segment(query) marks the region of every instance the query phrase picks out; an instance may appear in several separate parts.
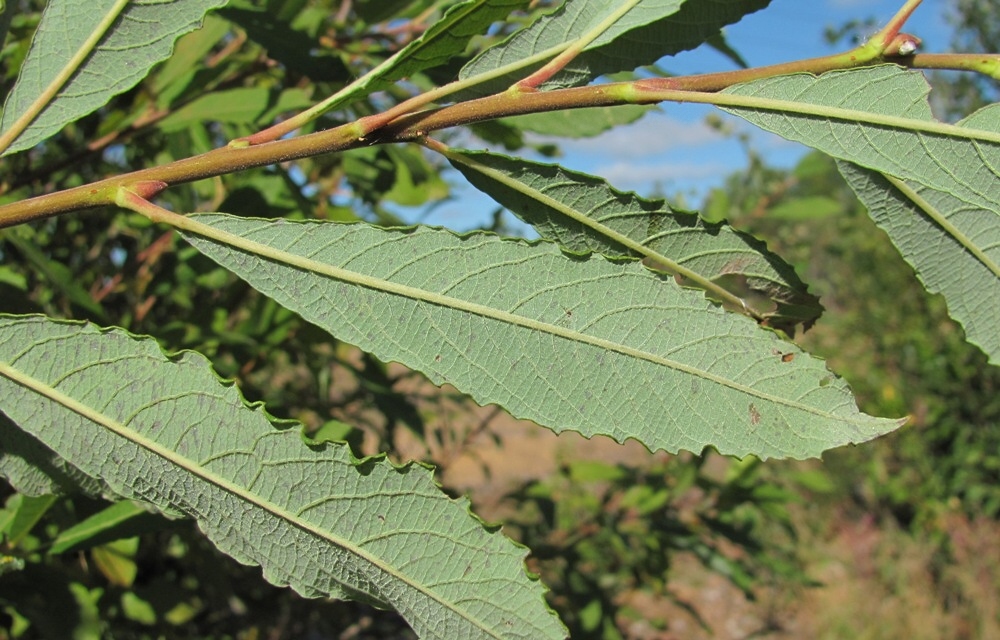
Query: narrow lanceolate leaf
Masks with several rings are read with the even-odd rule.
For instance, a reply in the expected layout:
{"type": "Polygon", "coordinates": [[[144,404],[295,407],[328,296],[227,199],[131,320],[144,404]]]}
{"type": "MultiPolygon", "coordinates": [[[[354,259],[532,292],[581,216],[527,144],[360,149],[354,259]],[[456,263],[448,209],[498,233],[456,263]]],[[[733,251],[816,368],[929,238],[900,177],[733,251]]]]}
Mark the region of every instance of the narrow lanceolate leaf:
{"type": "Polygon", "coordinates": [[[568,87],[587,83],[600,75],[629,70],[655,62],[660,58],[699,46],[723,27],[738,21],[745,15],[766,7],[770,0],[732,0],[723,2],[698,0],[629,0],[615,3],[602,0],[568,0],[558,11],[535,22],[498,45],[488,49],[465,66],[459,75],[462,80],[483,79],[474,88],[459,95],[466,97],[491,94],[505,89],[521,79],[559,53],[585,38],[598,34],[560,73],[541,86],[546,89],[568,87]]]}
{"type": "Polygon", "coordinates": [[[423,638],[562,638],[565,631],[544,604],[541,585],[524,574],[524,549],[488,530],[468,512],[468,501],[448,499],[434,483],[430,471],[420,466],[395,467],[383,459],[354,460],[347,445],[306,448],[296,428],[277,428],[259,407],[246,405],[233,385],[220,382],[202,356],[191,352],[167,358],[153,340],[88,325],[52,321],[45,318],[0,316],[0,407],[13,423],[92,476],[103,478],[119,495],[193,517],[217,547],[244,564],[260,564],[269,582],[291,586],[304,595],[358,598],[395,607],[423,638]]]}
{"type": "Polygon", "coordinates": [[[72,122],[106,104],[110,98],[131,88],[144,78],[152,66],[169,56],[176,39],[198,27],[208,10],[224,5],[224,0],[49,0],[16,84],[6,102],[0,125],[0,150],[9,153],[33,147],[72,122]]]}
{"type": "Polygon", "coordinates": [[[1000,364],[1000,332],[996,329],[1000,315],[1000,271],[996,267],[1000,262],[1000,209],[968,211],[968,203],[946,192],[932,189],[919,184],[893,180],[880,173],[841,161],[839,168],[848,183],[865,205],[876,224],[883,229],[929,291],[942,294],[946,300],[950,315],[962,324],[970,341],[981,347],[993,364],[1000,364]],[[978,224],[973,223],[975,238],[949,224],[950,220],[961,217],[968,213],[982,217],[978,224]]]}
{"type": "Polygon", "coordinates": [[[355,344],[386,361],[397,361],[426,373],[434,383],[451,383],[481,403],[499,403],[513,414],[557,431],[574,430],[588,436],[603,434],[620,441],[634,437],[653,449],[700,451],[709,445],[726,454],[803,458],[839,445],[867,440],[896,428],[901,423],[860,414],[847,387],[816,360],[741,316],[720,310],[697,292],[686,290],[633,262],[616,264],[603,258],[575,259],[565,256],[556,245],[505,240],[486,233],[460,237],[442,229],[384,230],[362,225],[239,218],[220,214],[198,214],[176,221],[196,247],[274,299],[343,340],[355,344]]]}
{"type": "Polygon", "coordinates": [[[740,85],[726,92],[753,102],[750,108],[726,108],[765,129],[812,146],[862,169],[845,169],[845,175],[872,211],[875,221],[883,227],[928,288],[945,296],[951,316],[964,326],[968,339],[981,347],[993,363],[1000,363],[1000,333],[995,329],[1000,312],[1000,203],[1000,107],[990,106],[954,125],[935,121],[927,101],[928,86],[922,74],[888,66],[813,76],[805,75],[787,76],[740,85]]]}
{"type": "Polygon", "coordinates": [[[596,252],[612,258],[642,258],[651,266],[667,269],[688,284],[706,289],[715,299],[726,300],[725,293],[732,293],[751,309],[774,322],[813,322],[822,309],[789,265],[768,250],[763,243],[726,225],[704,223],[696,214],[674,211],[663,200],[650,200],[616,190],[601,178],[567,170],[557,165],[536,163],[492,153],[449,151],[445,154],[469,181],[537,230],[543,238],[553,240],[572,253],[596,252]]]}

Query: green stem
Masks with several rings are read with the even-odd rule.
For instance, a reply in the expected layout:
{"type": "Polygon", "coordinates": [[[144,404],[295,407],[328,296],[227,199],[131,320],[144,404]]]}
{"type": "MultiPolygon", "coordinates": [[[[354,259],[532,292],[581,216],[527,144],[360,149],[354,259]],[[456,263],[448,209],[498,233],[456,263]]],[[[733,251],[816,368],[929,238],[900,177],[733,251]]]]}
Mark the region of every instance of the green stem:
{"type": "Polygon", "coordinates": [[[130,0],[117,0],[107,13],[98,24],[95,29],[50,83],[36,99],[0,138],[0,153],[6,151],[9,147],[39,115],[75,73],[97,45],[128,3],[130,0]]]}
{"type": "MultiPolygon", "coordinates": [[[[699,103],[813,115],[832,119],[880,125],[1000,144],[1000,133],[942,123],[797,102],[711,92],[745,81],[798,71],[816,73],[869,63],[852,57],[849,53],[756,69],[681,78],[656,78],[627,83],[613,83],[540,92],[504,92],[438,109],[403,115],[420,101],[480,83],[483,77],[456,82],[402,104],[378,116],[317,133],[245,147],[225,147],[161,166],[137,171],[66,190],[0,206],[0,228],[55,215],[114,203],[114,195],[119,187],[145,182],[173,185],[213,177],[240,170],[376,144],[410,141],[424,137],[428,132],[515,115],[598,106],[614,106],[626,104],[651,104],[666,101],[699,103]]],[[[937,55],[922,54],[903,59],[907,65],[995,72],[1000,64],[1000,57],[965,54],[937,55]]]]}
{"type": "Polygon", "coordinates": [[[918,54],[897,58],[891,58],[890,61],[913,69],[934,69],[976,72],[995,79],[1000,80],[1000,55],[994,54],[979,54],[955,53],[953,54],[918,54]]]}

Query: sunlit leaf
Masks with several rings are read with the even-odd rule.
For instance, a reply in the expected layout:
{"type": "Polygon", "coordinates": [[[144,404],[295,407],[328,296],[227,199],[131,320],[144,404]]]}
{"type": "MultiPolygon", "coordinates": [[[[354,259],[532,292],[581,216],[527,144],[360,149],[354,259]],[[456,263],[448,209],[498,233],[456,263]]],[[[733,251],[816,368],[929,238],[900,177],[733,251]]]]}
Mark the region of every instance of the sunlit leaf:
{"type": "Polygon", "coordinates": [[[922,74],[890,65],[815,76],[801,74],[753,82],[731,88],[726,93],[755,100],[753,108],[730,107],[726,109],[766,129],[811,146],[869,171],[841,167],[858,193],[928,288],[945,296],[951,316],[964,326],[968,339],[982,348],[994,363],[1000,363],[1000,333],[995,328],[1000,312],[1000,208],[996,195],[1000,187],[1000,107],[987,107],[954,126],[934,120],[927,99],[929,88],[922,74]]]}
{"type": "Polygon", "coordinates": [[[896,428],[901,423],[860,414],[848,389],[823,364],[745,318],[716,308],[699,293],[683,289],[635,263],[618,264],[599,258],[569,259],[554,245],[507,241],[485,233],[459,237],[443,229],[383,230],[360,225],[237,218],[218,214],[196,214],[186,218],[187,237],[196,247],[285,306],[332,333],[386,361],[397,361],[426,373],[437,385],[448,381],[481,403],[497,403],[512,413],[558,431],[574,430],[589,436],[603,433],[620,441],[633,437],[652,449],[700,451],[710,445],[727,454],[802,458],[842,444],[867,440],[896,428]]]}
{"type": "Polygon", "coordinates": [[[258,406],[247,406],[235,388],[218,380],[203,356],[189,352],[168,359],[152,339],[83,324],[51,321],[42,317],[0,317],[0,407],[18,427],[44,440],[53,450],[89,474],[104,478],[120,495],[193,517],[216,546],[242,563],[262,565],[265,577],[276,585],[290,585],[303,595],[355,598],[394,607],[424,638],[563,638],[564,630],[544,604],[541,585],[525,575],[524,551],[470,515],[467,500],[450,500],[435,484],[429,470],[417,465],[395,467],[383,458],[356,460],[345,444],[306,448],[297,429],[274,424],[258,406]]]}
{"type": "MultiPolygon", "coordinates": [[[[577,253],[597,252],[610,257],[644,258],[648,265],[671,271],[687,284],[700,285],[691,282],[690,272],[743,299],[743,303],[775,321],[811,324],[820,314],[821,308],[791,267],[767,249],[764,243],[725,225],[705,223],[694,213],[674,210],[661,200],[650,200],[616,190],[601,178],[567,170],[557,165],[542,164],[490,153],[449,151],[447,155],[468,180],[524,221],[534,227],[541,237],[553,240],[569,251],[577,253]]],[[[719,291],[708,289],[718,299],[719,291]]]]}
{"type": "Polygon", "coordinates": [[[4,154],[33,147],[72,122],[106,104],[110,98],[129,89],[142,80],[153,66],[170,55],[175,39],[198,27],[207,11],[225,4],[226,0],[130,0],[49,0],[17,82],[6,101],[0,124],[0,135],[13,137],[4,154]],[[37,110],[36,114],[21,131],[22,117],[37,110]],[[92,34],[104,35],[96,42],[90,41],[92,34]],[[72,74],[60,83],[60,75],[72,74]],[[46,92],[53,89],[55,94],[47,97],[46,92]]]}

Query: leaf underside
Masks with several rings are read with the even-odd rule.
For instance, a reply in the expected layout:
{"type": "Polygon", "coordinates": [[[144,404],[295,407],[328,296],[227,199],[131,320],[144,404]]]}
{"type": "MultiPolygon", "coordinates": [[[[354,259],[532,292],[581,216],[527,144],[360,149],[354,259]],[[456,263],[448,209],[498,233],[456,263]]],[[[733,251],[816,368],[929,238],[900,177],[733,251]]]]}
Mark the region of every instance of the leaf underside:
{"type": "Polygon", "coordinates": [[[1000,207],[996,195],[1000,189],[1000,106],[988,106],[953,126],[934,121],[927,99],[930,89],[922,74],[889,65],[813,76],[800,74],[747,83],[729,89],[725,92],[782,102],[771,109],[729,107],[725,109],[767,130],[818,149],[842,161],[841,169],[880,227],[884,229],[929,290],[941,292],[947,302],[950,315],[963,326],[969,341],[981,347],[993,364],[1000,363],[1000,334],[995,327],[1000,314],[1000,207]],[[833,106],[841,111],[809,115],[788,111],[795,104],[833,106]],[[873,116],[890,116],[878,122],[869,122],[873,116]]]}
{"type": "Polygon", "coordinates": [[[556,165],[537,163],[486,152],[450,151],[451,163],[475,186],[489,195],[538,232],[541,237],[556,242],[567,251],[580,254],[594,252],[613,258],[644,258],[649,265],[669,271],[671,263],[694,272],[741,297],[775,325],[782,318],[793,326],[799,321],[809,326],[823,310],[789,265],[768,250],[763,243],[726,225],[705,223],[696,214],[672,210],[663,200],[651,200],[616,190],[601,178],[568,170],[556,165]],[[624,239],[635,244],[623,244],[624,239]]]}
{"type": "Polygon", "coordinates": [[[191,515],[218,548],[242,563],[262,565],[265,578],[276,585],[289,585],[303,595],[361,599],[395,607],[422,638],[563,638],[565,630],[543,602],[541,584],[524,574],[524,549],[488,530],[468,512],[467,500],[450,500],[434,483],[430,471],[418,465],[395,467],[384,459],[354,460],[347,445],[306,448],[296,428],[277,428],[258,406],[247,406],[233,385],[219,381],[203,356],[189,352],[168,359],[153,340],[83,324],[52,321],[44,318],[0,316],[0,407],[10,420],[87,474],[103,478],[117,495],[151,504],[165,512],[191,515]]]}
{"type": "Polygon", "coordinates": [[[451,383],[481,403],[498,403],[517,417],[528,418],[555,431],[574,430],[588,436],[605,434],[619,441],[634,437],[651,449],[700,451],[710,445],[724,454],[803,458],[842,444],[865,441],[896,428],[900,422],[860,414],[847,387],[820,362],[743,317],[717,309],[698,292],[686,290],[635,263],[615,264],[602,258],[572,259],[551,244],[503,240],[487,233],[461,237],[441,229],[383,230],[360,225],[237,218],[220,214],[194,214],[189,219],[208,228],[186,237],[193,245],[267,295],[341,339],[354,344],[385,361],[396,361],[425,373],[435,384],[451,383]]]}
{"type": "MultiPolygon", "coordinates": [[[[142,80],[153,66],[169,56],[176,39],[198,27],[207,12],[225,4],[226,0],[135,0],[128,3],[115,23],[55,97],[2,155],[30,148],[43,141],[70,123],[105,105],[110,98],[129,89],[142,80]]],[[[0,133],[6,132],[39,96],[82,46],[101,20],[113,6],[116,0],[49,0],[15,86],[5,104],[0,124],[0,133]]]]}

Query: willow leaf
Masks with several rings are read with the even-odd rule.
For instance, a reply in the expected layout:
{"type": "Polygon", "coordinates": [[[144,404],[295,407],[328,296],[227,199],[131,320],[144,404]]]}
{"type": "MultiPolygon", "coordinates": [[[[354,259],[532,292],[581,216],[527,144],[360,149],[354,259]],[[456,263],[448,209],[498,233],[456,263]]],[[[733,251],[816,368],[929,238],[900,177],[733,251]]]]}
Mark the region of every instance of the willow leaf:
{"type": "MultiPolygon", "coordinates": [[[[883,229],[929,291],[944,294],[950,315],[962,324],[970,341],[980,346],[994,364],[1000,364],[1000,336],[997,331],[997,320],[1000,316],[1000,273],[993,271],[963,243],[962,235],[951,232],[938,221],[948,220],[963,212],[968,204],[948,193],[931,189],[918,184],[895,183],[882,174],[845,162],[839,162],[839,169],[879,227],[883,229]]],[[[994,223],[993,229],[983,227],[975,240],[989,254],[985,240],[997,247],[1000,243],[1000,225],[994,223]]],[[[989,212],[979,211],[984,218],[989,212]]]]}
{"type": "Polygon", "coordinates": [[[68,124],[104,106],[110,98],[129,89],[142,80],[154,65],[168,57],[177,38],[197,28],[208,11],[226,4],[225,0],[64,0],[49,0],[16,84],[7,99],[0,123],[4,154],[30,148],[46,139],[68,124]]]}
{"type": "Polygon", "coordinates": [[[600,33],[561,72],[541,86],[546,89],[569,87],[588,83],[598,76],[621,71],[630,71],[639,66],[651,64],[664,57],[699,46],[725,26],[738,21],[744,16],[767,6],[771,0],[728,0],[723,2],[698,0],[630,0],[614,3],[597,0],[568,0],[553,14],[541,18],[501,43],[485,51],[467,64],[460,73],[461,80],[482,79],[473,90],[460,94],[463,98],[500,92],[518,81],[559,53],[591,34],[600,33]]]}
{"type": "Polygon", "coordinates": [[[728,291],[774,323],[812,323],[822,309],[816,297],[806,293],[806,287],[787,264],[767,249],[765,244],[726,225],[704,223],[696,214],[673,210],[663,200],[650,200],[616,190],[601,178],[567,170],[557,165],[537,163],[485,152],[447,151],[452,163],[474,185],[537,230],[541,237],[555,241],[570,252],[581,253],[595,252],[614,258],[643,258],[652,266],[664,268],[693,286],[700,285],[716,298],[728,291]]]}
{"type": "Polygon", "coordinates": [[[922,74],[890,65],[818,76],[795,75],[754,82],[732,88],[727,93],[754,100],[752,108],[725,107],[730,111],[761,127],[810,146],[887,178],[849,169],[845,173],[863,199],[873,210],[874,221],[884,228],[927,287],[944,295],[952,317],[964,326],[968,339],[982,348],[993,363],[1000,363],[1000,335],[996,330],[996,320],[1000,315],[1000,207],[995,196],[1000,188],[1000,107],[988,107],[954,125],[934,120],[927,99],[929,88],[922,74]]]}
{"type": "Polygon", "coordinates": [[[247,406],[233,385],[220,382],[203,356],[189,352],[168,359],[152,339],[81,324],[51,321],[45,318],[0,316],[0,403],[8,418],[89,475],[103,478],[120,496],[154,505],[163,512],[191,515],[218,548],[242,563],[262,565],[265,578],[277,585],[289,585],[305,596],[351,597],[394,606],[422,638],[563,638],[564,630],[544,604],[541,585],[524,574],[524,551],[471,516],[466,500],[452,501],[434,483],[430,471],[420,466],[395,467],[383,459],[354,460],[347,445],[306,448],[297,429],[277,428],[257,406],[247,406]]]}
{"type": "Polygon", "coordinates": [[[860,414],[846,385],[830,373],[823,364],[741,316],[721,311],[697,292],[686,290],[635,263],[614,263],[602,258],[572,259],[554,245],[504,240],[487,233],[460,237],[442,229],[381,230],[364,225],[237,218],[221,214],[198,214],[176,221],[193,245],[270,297],[335,335],[387,361],[397,361],[426,373],[434,383],[451,383],[481,403],[499,403],[517,417],[527,418],[558,432],[571,429],[587,436],[605,434],[619,441],[634,437],[651,449],[700,451],[710,445],[727,454],[802,458],[839,445],[867,440],[896,428],[901,423],[860,414]]]}

